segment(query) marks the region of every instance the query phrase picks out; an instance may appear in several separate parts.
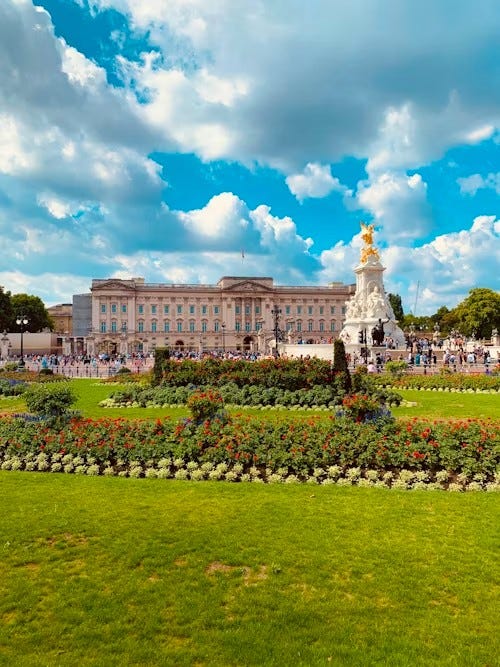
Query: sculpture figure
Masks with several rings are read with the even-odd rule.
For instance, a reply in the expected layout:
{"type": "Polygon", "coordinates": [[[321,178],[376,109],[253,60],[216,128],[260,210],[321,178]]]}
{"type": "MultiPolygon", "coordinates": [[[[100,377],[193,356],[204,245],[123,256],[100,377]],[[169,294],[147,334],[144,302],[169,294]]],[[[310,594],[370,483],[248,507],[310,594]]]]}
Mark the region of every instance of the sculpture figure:
{"type": "Polygon", "coordinates": [[[390,321],[390,318],[383,322],[380,317],[377,324],[373,328],[371,332],[372,340],[374,346],[382,346],[385,336],[384,325],[390,321]]]}
{"type": "Polygon", "coordinates": [[[374,229],[375,229],[373,224],[368,225],[362,222],[360,223],[362,231],[361,237],[365,245],[361,250],[360,259],[361,263],[365,263],[370,257],[372,257],[377,260],[381,259],[377,250],[373,245],[373,239],[374,229]]]}

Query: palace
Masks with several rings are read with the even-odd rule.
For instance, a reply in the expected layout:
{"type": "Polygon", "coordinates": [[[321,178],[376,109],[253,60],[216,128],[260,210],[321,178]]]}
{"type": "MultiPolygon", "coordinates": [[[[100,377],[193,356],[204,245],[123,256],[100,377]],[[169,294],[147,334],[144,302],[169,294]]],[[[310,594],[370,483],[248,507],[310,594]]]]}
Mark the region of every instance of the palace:
{"type": "Polygon", "coordinates": [[[355,286],[332,282],[327,286],[277,286],[271,277],[231,277],[225,276],[215,285],[162,284],[146,283],[143,278],[121,279],[93,279],[90,295],[75,295],[73,311],[74,325],[78,319],[78,331],[73,330],[73,336],[85,336],[86,348],[89,354],[104,352],[125,354],[138,352],[147,353],[164,346],[185,350],[245,350],[266,353],[271,351],[278,337],[287,342],[326,342],[338,336],[345,319],[345,302],[355,293],[355,286]]]}

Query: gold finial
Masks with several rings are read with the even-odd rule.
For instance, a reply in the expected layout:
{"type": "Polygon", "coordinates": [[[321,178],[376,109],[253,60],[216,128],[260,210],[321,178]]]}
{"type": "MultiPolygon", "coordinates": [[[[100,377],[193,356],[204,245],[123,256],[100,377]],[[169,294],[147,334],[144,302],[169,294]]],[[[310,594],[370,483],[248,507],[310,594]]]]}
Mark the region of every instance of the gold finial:
{"type": "Polygon", "coordinates": [[[373,224],[368,225],[362,222],[360,223],[362,231],[361,237],[365,245],[362,249],[360,256],[360,260],[362,264],[366,262],[371,257],[377,260],[381,259],[380,258],[378,251],[373,245],[373,239],[374,229],[375,229],[373,224]]]}

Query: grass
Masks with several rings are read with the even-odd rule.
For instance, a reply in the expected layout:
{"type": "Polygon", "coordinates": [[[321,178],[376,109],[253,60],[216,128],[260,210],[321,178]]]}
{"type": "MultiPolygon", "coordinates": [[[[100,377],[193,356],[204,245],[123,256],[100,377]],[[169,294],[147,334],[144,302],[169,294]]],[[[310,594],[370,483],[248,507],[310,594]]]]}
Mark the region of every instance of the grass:
{"type": "MultiPolygon", "coordinates": [[[[406,390],[398,392],[408,401],[417,405],[394,408],[392,413],[397,417],[409,417],[413,416],[435,418],[487,418],[500,419],[500,398],[498,394],[476,394],[406,390]]],[[[72,387],[79,398],[76,407],[85,417],[124,416],[130,418],[156,418],[167,414],[175,419],[187,416],[189,412],[185,406],[173,408],[102,408],[97,404],[112,393],[126,385],[108,384],[100,384],[94,380],[82,379],[72,381],[72,387]]],[[[274,419],[295,419],[301,416],[311,416],[311,411],[269,410],[249,409],[246,413],[274,419]]],[[[22,398],[0,398],[0,414],[4,413],[25,411],[26,407],[22,398]]]]}
{"type": "Polygon", "coordinates": [[[0,526],[0,664],[12,666],[165,665],[494,665],[500,652],[498,591],[499,505],[497,495],[481,493],[399,492],[380,489],[184,482],[0,472],[2,519],[0,526]]]}

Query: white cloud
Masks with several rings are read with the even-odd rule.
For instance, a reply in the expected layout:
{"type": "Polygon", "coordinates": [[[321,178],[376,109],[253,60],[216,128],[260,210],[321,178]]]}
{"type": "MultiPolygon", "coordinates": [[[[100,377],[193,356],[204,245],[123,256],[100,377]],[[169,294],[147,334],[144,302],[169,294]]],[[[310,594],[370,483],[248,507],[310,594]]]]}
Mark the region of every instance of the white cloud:
{"type": "Polygon", "coordinates": [[[495,127],[491,124],[489,124],[477,128],[469,132],[466,136],[466,141],[472,144],[481,142],[492,137],[495,131],[495,127]]]}
{"type": "Polygon", "coordinates": [[[326,196],[333,191],[338,191],[348,196],[352,193],[346,187],[342,185],[338,179],[332,176],[330,165],[321,165],[317,163],[308,163],[305,167],[302,173],[291,174],[286,178],[286,182],[292,194],[300,201],[302,201],[307,198],[321,198],[326,196]]]}
{"type": "Polygon", "coordinates": [[[383,227],[384,238],[389,241],[400,240],[412,240],[422,236],[427,232],[430,226],[430,213],[426,198],[427,187],[420,174],[416,173],[410,176],[394,172],[383,172],[358,185],[357,200],[360,207],[370,212],[373,216],[375,223],[383,227]]]}
{"type": "Polygon", "coordinates": [[[194,233],[201,236],[216,239],[238,238],[248,225],[248,212],[244,203],[232,193],[226,192],[213,197],[204,208],[187,212],[178,212],[178,217],[185,226],[194,233]]]}
{"type": "Polygon", "coordinates": [[[459,184],[461,193],[468,195],[473,196],[481,189],[491,189],[500,195],[500,172],[495,173],[489,173],[485,178],[478,173],[470,175],[471,176],[456,179],[458,184],[459,184]]]}

